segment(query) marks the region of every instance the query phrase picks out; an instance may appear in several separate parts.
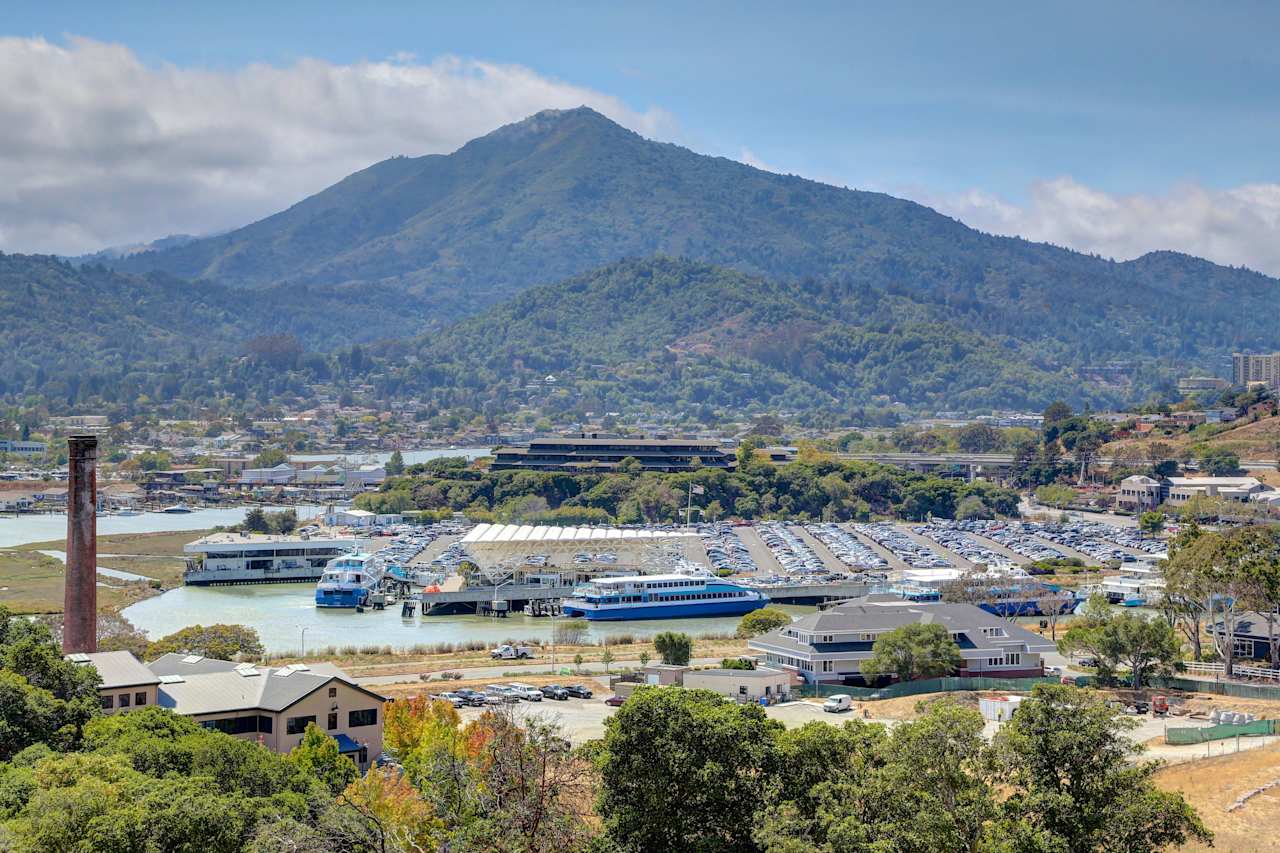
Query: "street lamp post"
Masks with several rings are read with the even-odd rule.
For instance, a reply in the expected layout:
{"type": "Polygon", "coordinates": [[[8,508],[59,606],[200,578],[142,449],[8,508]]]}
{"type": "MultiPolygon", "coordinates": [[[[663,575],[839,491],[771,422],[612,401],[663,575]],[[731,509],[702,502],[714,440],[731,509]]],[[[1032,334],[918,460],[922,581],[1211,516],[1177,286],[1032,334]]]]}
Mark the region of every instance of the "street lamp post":
{"type": "Polygon", "coordinates": [[[312,626],[303,626],[301,629],[301,655],[299,656],[305,657],[305,637],[306,631],[312,626]]]}

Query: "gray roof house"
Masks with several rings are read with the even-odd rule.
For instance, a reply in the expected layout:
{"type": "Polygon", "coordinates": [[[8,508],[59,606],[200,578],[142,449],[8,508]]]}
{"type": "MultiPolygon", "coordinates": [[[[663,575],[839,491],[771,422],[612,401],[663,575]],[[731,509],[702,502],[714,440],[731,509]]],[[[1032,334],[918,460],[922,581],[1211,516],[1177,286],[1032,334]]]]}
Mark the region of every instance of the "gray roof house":
{"type": "Polygon", "coordinates": [[[908,624],[941,624],[958,644],[963,663],[956,675],[1013,678],[1043,675],[1042,654],[1056,649],[1054,643],[969,603],[910,602],[897,597],[883,595],[852,600],[802,618],[789,625],[748,640],[748,648],[763,655],[767,666],[794,671],[810,683],[862,683],[861,663],[870,657],[876,637],[908,624]]]}

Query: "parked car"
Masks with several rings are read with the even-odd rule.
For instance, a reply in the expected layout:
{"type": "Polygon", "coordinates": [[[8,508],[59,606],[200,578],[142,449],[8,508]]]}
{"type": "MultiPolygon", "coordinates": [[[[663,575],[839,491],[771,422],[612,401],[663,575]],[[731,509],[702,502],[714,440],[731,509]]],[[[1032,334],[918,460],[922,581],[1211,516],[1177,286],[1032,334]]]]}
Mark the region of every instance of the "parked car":
{"type": "Polygon", "coordinates": [[[485,693],[468,688],[461,688],[453,693],[454,695],[462,699],[467,706],[482,706],[486,704],[485,699],[485,693]]]}
{"type": "Polygon", "coordinates": [[[507,660],[532,658],[534,654],[533,648],[529,646],[515,646],[508,644],[503,644],[491,650],[491,658],[507,660]]]}
{"type": "Polygon", "coordinates": [[[570,695],[567,689],[558,685],[549,685],[541,687],[541,692],[544,697],[555,700],[568,700],[570,695]]]}
{"type": "Polygon", "coordinates": [[[504,685],[494,684],[490,684],[485,687],[486,704],[507,704],[519,702],[521,697],[512,689],[504,685]]]}
{"type": "Polygon", "coordinates": [[[852,710],[852,699],[850,695],[844,694],[838,694],[830,696],[826,699],[823,705],[823,711],[830,713],[839,713],[852,710]]]}
{"type": "Polygon", "coordinates": [[[567,694],[571,697],[585,699],[592,698],[593,693],[587,686],[580,684],[575,685],[571,685],[565,688],[567,694]]]}
{"type": "Polygon", "coordinates": [[[432,699],[440,701],[446,701],[450,703],[456,708],[461,707],[467,703],[462,696],[452,692],[444,692],[446,693],[436,694],[431,696],[432,699]]]}
{"type": "Polygon", "coordinates": [[[508,686],[513,691],[522,699],[526,701],[538,702],[542,701],[543,697],[541,690],[530,685],[519,683],[514,683],[508,686]]]}
{"type": "Polygon", "coordinates": [[[619,707],[623,705],[626,698],[619,695],[613,695],[604,700],[606,705],[614,707],[619,707]]]}

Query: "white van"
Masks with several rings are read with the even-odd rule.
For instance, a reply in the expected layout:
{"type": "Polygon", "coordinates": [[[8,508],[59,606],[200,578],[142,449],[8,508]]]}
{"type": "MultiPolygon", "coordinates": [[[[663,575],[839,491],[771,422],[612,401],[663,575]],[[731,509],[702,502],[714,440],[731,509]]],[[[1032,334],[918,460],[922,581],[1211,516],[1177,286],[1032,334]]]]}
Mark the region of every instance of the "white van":
{"type": "Polygon", "coordinates": [[[852,710],[852,700],[850,695],[844,694],[836,694],[827,698],[823,705],[823,711],[830,713],[837,713],[852,710]]]}
{"type": "Polygon", "coordinates": [[[539,702],[543,700],[543,695],[540,689],[523,683],[511,683],[508,687],[512,690],[522,699],[528,701],[539,702]]]}

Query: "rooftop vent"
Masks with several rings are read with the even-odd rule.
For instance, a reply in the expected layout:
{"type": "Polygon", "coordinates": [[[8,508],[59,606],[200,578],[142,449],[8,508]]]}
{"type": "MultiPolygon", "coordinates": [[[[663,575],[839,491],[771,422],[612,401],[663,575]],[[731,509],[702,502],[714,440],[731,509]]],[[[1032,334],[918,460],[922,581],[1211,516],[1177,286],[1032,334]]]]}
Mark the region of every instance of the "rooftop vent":
{"type": "Polygon", "coordinates": [[[158,677],[161,684],[171,684],[182,683],[184,680],[182,676],[178,675],[162,675],[158,677]]]}
{"type": "Polygon", "coordinates": [[[186,656],[182,659],[182,662],[188,664],[194,664],[199,662],[203,660],[203,656],[191,654],[186,656]]]}
{"type": "Polygon", "coordinates": [[[67,660],[74,663],[81,664],[91,663],[88,655],[84,653],[73,653],[68,655],[67,656],[67,660]]]}
{"type": "Polygon", "coordinates": [[[261,674],[253,663],[242,663],[235,666],[235,670],[240,676],[247,677],[257,676],[261,674]]]}

